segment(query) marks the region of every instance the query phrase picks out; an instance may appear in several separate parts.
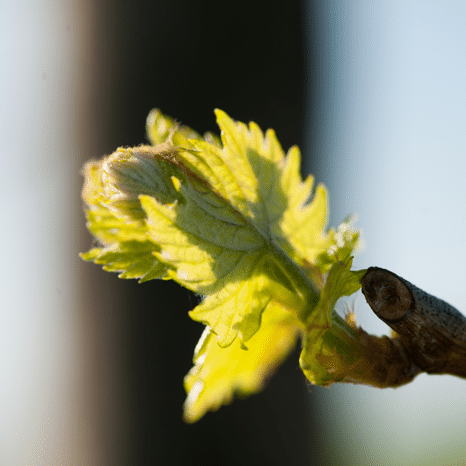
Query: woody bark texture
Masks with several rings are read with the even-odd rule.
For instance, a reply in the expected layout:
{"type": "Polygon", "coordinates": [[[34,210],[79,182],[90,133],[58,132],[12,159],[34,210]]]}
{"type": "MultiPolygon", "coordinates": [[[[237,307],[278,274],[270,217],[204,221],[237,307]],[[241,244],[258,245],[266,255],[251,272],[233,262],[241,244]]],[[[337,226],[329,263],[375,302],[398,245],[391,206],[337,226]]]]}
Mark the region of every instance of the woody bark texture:
{"type": "Polygon", "coordinates": [[[376,267],[370,267],[361,280],[362,291],[369,305],[377,316],[386,323],[397,333],[397,337],[405,349],[410,361],[422,371],[432,374],[450,374],[466,378],[466,318],[456,309],[447,303],[427,293],[390,271],[376,267]]]}

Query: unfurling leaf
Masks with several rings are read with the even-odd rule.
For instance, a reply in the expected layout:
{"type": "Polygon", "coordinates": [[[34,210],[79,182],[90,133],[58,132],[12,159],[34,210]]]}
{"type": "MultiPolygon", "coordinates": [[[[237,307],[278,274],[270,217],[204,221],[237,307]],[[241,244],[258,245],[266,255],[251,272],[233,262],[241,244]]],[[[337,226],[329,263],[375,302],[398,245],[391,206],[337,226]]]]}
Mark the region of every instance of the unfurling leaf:
{"type": "Polygon", "coordinates": [[[337,262],[332,265],[315,311],[308,321],[307,331],[303,339],[303,348],[300,358],[300,365],[304,373],[310,382],[319,385],[328,385],[343,379],[348,375],[344,370],[362,356],[363,352],[357,331],[342,320],[334,311],[335,304],[340,297],[351,295],[361,287],[359,281],[364,274],[365,270],[356,272],[351,271],[352,259],[349,255],[342,261],[337,262]]]}
{"type": "Polygon", "coordinates": [[[89,229],[100,243],[81,257],[102,265],[107,270],[120,272],[120,278],[138,278],[143,281],[155,278],[171,279],[201,296],[203,301],[189,314],[193,319],[207,324],[206,331],[194,359],[195,366],[185,380],[188,397],[185,407],[185,418],[191,421],[229,401],[235,393],[250,394],[261,389],[265,381],[294,346],[299,334],[304,335],[309,347],[309,329],[330,323],[333,306],[338,298],[357,289],[354,274],[335,274],[334,269],[355,247],[358,236],[347,221],[336,230],[326,230],[327,206],[325,187],[318,185],[312,197],[314,181],[310,176],[303,182],[300,175],[300,152],[295,146],[285,155],[272,129],[264,134],[254,122],[247,125],[234,121],[221,111],[216,111],[221,138],[209,133],[203,136],[154,110],[147,119],[147,134],[152,145],[121,149],[99,162],[89,162],[85,168],[85,186],[83,192],[89,229]]]}

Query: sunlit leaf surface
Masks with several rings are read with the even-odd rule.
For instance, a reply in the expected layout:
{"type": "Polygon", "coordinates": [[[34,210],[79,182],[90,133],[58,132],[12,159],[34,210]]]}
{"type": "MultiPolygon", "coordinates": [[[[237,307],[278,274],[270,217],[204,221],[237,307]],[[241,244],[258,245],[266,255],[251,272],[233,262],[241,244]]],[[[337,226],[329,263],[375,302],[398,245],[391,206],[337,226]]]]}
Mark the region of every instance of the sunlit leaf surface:
{"type": "Polygon", "coordinates": [[[154,109],[147,118],[147,132],[151,145],[119,149],[101,161],[88,163],[84,169],[85,181],[83,192],[89,229],[99,243],[82,258],[103,265],[105,270],[120,272],[120,278],[137,278],[142,281],[157,278],[171,279],[201,296],[201,303],[189,313],[193,319],[207,324],[206,331],[195,354],[194,367],[184,382],[188,395],[184,414],[188,421],[198,420],[205,412],[230,401],[235,393],[248,394],[258,391],[295,344],[299,334],[307,334],[309,325],[329,317],[334,301],[348,290],[340,283],[333,283],[334,291],[320,295],[330,268],[353,250],[359,237],[347,221],[335,231],[326,229],[327,213],[326,190],[321,184],[315,187],[313,178],[300,179],[300,151],[294,146],[285,154],[272,130],[263,133],[255,123],[246,124],[234,121],[222,111],[216,110],[220,138],[208,132],[203,136],[154,109]]]}

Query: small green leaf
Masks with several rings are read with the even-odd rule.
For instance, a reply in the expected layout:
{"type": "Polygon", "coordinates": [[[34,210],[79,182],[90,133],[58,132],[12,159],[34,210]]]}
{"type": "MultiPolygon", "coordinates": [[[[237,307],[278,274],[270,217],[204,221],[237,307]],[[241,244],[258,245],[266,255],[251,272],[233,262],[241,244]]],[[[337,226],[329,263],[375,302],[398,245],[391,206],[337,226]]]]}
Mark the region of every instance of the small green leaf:
{"type": "Polygon", "coordinates": [[[331,315],[335,307],[337,301],[342,297],[351,295],[361,288],[360,279],[364,274],[366,270],[356,271],[351,271],[353,257],[348,256],[342,260],[337,262],[332,265],[328,274],[325,285],[320,295],[320,299],[315,311],[311,316],[307,324],[311,325],[315,324],[319,325],[326,324],[331,322],[331,315]]]}
{"type": "Polygon", "coordinates": [[[187,126],[178,124],[174,119],[161,113],[160,109],[153,109],[149,114],[146,121],[146,130],[147,136],[152,146],[156,146],[171,139],[174,146],[188,148],[190,139],[202,140],[203,139],[210,143],[221,147],[220,139],[214,134],[209,132],[205,133],[203,138],[199,133],[187,126]]]}
{"type": "Polygon", "coordinates": [[[156,248],[155,244],[148,240],[147,224],[141,220],[133,220],[120,213],[109,200],[108,192],[104,184],[105,174],[102,162],[90,161],[85,167],[84,172],[86,182],[83,191],[83,198],[88,206],[86,213],[88,227],[91,232],[98,240],[101,245],[81,255],[84,260],[104,265],[104,270],[121,272],[119,276],[123,278],[138,278],[142,282],[154,278],[162,278],[166,273],[166,266],[157,260],[153,254],[156,248]]]}
{"type": "Polygon", "coordinates": [[[309,177],[303,183],[300,174],[300,150],[294,145],[285,156],[273,130],[268,130],[265,135],[255,123],[250,123],[249,128],[244,124],[233,120],[220,110],[216,110],[217,119],[221,132],[223,148],[201,141],[190,141],[197,150],[181,153],[192,170],[205,179],[214,190],[245,218],[250,220],[266,239],[278,245],[295,261],[302,266],[305,260],[310,263],[314,262],[319,254],[324,253],[334,244],[331,236],[324,233],[327,218],[326,191],[322,185],[318,185],[313,200],[309,202],[313,186],[313,178],[309,177]]]}
{"type": "Polygon", "coordinates": [[[169,266],[168,276],[182,285],[207,298],[189,314],[193,319],[208,324],[218,336],[218,345],[229,346],[237,335],[246,343],[260,327],[261,315],[269,301],[280,291],[279,301],[294,306],[303,307],[303,301],[299,299],[295,289],[286,289],[280,284],[274,283],[273,263],[279,268],[278,251],[274,252],[263,236],[247,221],[219,197],[202,196],[191,184],[174,182],[183,196],[176,204],[164,205],[149,196],[141,196],[140,200],[148,218],[147,222],[151,238],[161,249],[154,255],[169,266]]]}
{"type": "Polygon", "coordinates": [[[326,385],[341,380],[345,375],[344,368],[362,355],[362,348],[356,331],[345,323],[334,310],[336,302],[343,296],[349,296],[358,290],[361,286],[359,282],[366,270],[351,271],[352,257],[348,256],[344,259],[333,264],[329,272],[326,282],[315,310],[309,317],[307,324],[307,331],[304,336],[303,347],[300,357],[300,365],[307,378],[313,383],[319,385],[326,385]]]}
{"type": "Polygon", "coordinates": [[[116,243],[110,246],[102,248],[95,248],[81,255],[84,260],[93,262],[97,264],[103,264],[106,271],[121,272],[119,277],[127,279],[132,278],[138,278],[140,282],[162,277],[166,275],[167,270],[165,265],[158,261],[154,255],[155,247],[152,241],[133,241],[116,243]]]}
{"type": "Polygon", "coordinates": [[[207,326],[196,348],[194,358],[194,366],[185,378],[184,384],[188,395],[184,407],[184,417],[187,422],[194,422],[198,420],[208,411],[216,411],[221,405],[230,404],[237,395],[249,395],[262,390],[267,381],[286,357],[295,347],[299,333],[299,328],[296,321],[291,314],[283,310],[279,306],[269,305],[263,313],[261,331],[256,333],[248,342],[248,349],[243,349],[238,339],[227,348],[218,347],[215,334],[207,326]]]}

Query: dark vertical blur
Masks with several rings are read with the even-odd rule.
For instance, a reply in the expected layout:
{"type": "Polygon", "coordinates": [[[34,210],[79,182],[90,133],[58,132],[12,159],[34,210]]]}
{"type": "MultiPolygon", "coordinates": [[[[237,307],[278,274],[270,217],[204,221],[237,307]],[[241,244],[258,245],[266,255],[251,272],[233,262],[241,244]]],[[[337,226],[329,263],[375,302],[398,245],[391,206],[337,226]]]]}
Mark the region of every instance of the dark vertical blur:
{"type": "MultiPolygon", "coordinates": [[[[124,281],[92,264],[83,264],[80,279],[83,292],[83,327],[87,349],[84,360],[86,379],[85,395],[89,412],[93,417],[91,441],[99,453],[99,464],[126,465],[160,464],[165,465],[254,465],[313,464],[312,400],[298,365],[298,354],[293,355],[271,381],[264,392],[207,415],[195,425],[185,425],[181,418],[184,397],[183,378],[191,366],[192,353],[203,327],[190,320],[186,312],[198,303],[193,295],[171,282],[148,282],[124,281]]],[[[87,156],[95,158],[110,153],[120,145],[130,146],[145,142],[145,119],[150,109],[156,107],[199,131],[216,130],[213,108],[222,108],[236,120],[257,122],[263,129],[273,126],[285,150],[293,144],[303,145],[305,98],[312,98],[306,82],[305,17],[300,2],[266,1],[244,2],[122,1],[95,1],[91,28],[92,82],[92,117],[81,125],[83,131],[94,132],[95,138],[87,156]]],[[[83,249],[91,246],[91,237],[84,234],[83,249]]]]}

